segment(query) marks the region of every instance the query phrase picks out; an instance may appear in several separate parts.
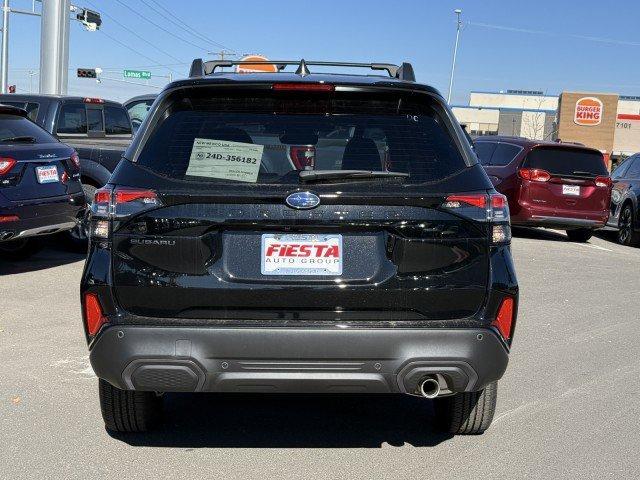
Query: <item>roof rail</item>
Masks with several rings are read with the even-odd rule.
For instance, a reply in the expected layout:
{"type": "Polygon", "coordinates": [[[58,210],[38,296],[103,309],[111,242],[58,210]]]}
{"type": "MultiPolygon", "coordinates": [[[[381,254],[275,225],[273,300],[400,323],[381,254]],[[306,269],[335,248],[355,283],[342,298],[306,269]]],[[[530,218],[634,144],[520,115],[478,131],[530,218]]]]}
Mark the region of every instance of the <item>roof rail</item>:
{"type": "Polygon", "coordinates": [[[299,67],[295,73],[304,77],[310,73],[308,66],[329,66],[351,68],[365,68],[373,70],[385,70],[391,78],[396,78],[401,80],[415,82],[415,76],[413,68],[410,63],[405,62],[400,66],[394,64],[382,63],[330,62],[332,61],[320,61],[290,60],[281,61],[277,60],[262,61],[248,60],[250,61],[234,60],[204,61],[199,58],[193,60],[190,70],[189,78],[203,77],[213,74],[218,68],[231,67],[238,65],[257,65],[264,64],[277,66],[278,71],[284,70],[288,65],[295,65],[299,67]]]}

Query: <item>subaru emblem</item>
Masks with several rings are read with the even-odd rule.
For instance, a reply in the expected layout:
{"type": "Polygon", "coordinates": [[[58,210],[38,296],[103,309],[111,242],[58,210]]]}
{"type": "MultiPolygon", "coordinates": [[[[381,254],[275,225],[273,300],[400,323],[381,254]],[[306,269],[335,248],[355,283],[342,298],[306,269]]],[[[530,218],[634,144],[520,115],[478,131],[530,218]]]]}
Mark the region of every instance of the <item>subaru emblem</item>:
{"type": "Polygon", "coordinates": [[[320,202],[320,198],[316,195],[310,192],[296,192],[291,194],[287,197],[285,201],[288,206],[292,208],[299,209],[310,209],[314,208],[318,206],[320,202]]]}

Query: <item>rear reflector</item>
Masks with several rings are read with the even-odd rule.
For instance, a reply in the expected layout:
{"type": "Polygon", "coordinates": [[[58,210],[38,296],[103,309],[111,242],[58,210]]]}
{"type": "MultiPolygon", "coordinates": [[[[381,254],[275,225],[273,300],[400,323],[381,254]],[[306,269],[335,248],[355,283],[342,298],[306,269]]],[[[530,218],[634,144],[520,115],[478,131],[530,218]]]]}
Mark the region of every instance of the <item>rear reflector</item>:
{"type": "Polygon", "coordinates": [[[598,187],[611,187],[613,183],[611,178],[608,176],[600,176],[595,178],[595,185],[598,187]]]}
{"type": "Polygon", "coordinates": [[[3,175],[9,172],[14,166],[16,164],[16,160],[12,158],[8,157],[0,157],[0,175],[3,175]]]}
{"type": "Polygon", "coordinates": [[[334,91],[336,87],[332,84],[320,83],[275,83],[272,87],[273,90],[278,91],[297,91],[320,92],[327,92],[334,91]]]}
{"type": "Polygon", "coordinates": [[[509,340],[511,338],[511,334],[514,310],[514,301],[512,297],[507,297],[502,302],[498,311],[496,318],[492,323],[493,326],[497,328],[501,335],[505,340],[509,340]]]}
{"type": "Polygon", "coordinates": [[[0,215],[0,223],[11,222],[17,221],[19,220],[19,216],[15,215],[0,215]]]}
{"type": "Polygon", "coordinates": [[[546,182],[551,179],[551,174],[545,170],[539,169],[535,169],[523,168],[518,170],[518,175],[523,179],[533,181],[542,182],[546,182]]]}
{"type": "Polygon", "coordinates": [[[84,300],[84,309],[87,331],[90,336],[94,336],[100,329],[105,322],[106,324],[106,318],[103,314],[101,306],[97,295],[93,293],[86,293],[84,300]]]}

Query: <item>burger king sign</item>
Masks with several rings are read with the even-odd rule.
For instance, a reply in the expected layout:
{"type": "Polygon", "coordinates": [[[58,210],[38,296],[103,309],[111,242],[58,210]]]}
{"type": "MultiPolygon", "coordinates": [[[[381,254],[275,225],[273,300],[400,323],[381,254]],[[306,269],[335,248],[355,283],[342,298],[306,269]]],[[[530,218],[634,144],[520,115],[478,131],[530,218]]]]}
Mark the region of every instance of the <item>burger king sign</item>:
{"type": "Polygon", "coordinates": [[[584,97],[577,100],[575,108],[574,119],[574,123],[578,125],[589,126],[595,126],[600,124],[604,113],[603,105],[602,101],[594,97],[584,97]]]}

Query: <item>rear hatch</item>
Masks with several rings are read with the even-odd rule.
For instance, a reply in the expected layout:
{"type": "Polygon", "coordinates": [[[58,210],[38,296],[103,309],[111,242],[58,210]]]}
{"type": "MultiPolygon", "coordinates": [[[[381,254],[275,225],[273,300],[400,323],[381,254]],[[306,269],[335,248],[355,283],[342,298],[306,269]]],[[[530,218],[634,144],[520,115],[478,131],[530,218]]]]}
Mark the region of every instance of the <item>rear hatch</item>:
{"type": "Polygon", "coordinates": [[[133,314],[171,319],[199,319],[294,322],[305,321],[436,321],[471,317],[483,306],[487,293],[490,244],[484,203],[490,184],[479,165],[468,166],[456,144],[453,123],[440,102],[425,95],[388,92],[291,91],[270,89],[237,95],[206,89],[174,93],[159,104],[159,120],[131,161],[122,162],[112,177],[112,184],[94,205],[94,213],[112,211],[113,288],[119,305],[133,314]],[[313,155],[298,156],[305,162],[291,162],[291,143],[303,144],[313,155]],[[466,197],[451,197],[462,192],[473,192],[466,197]]]}
{"type": "Polygon", "coordinates": [[[57,141],[49,134],[26,118],[16,115],[0,115],[0,195],[11,201],[26,201],[61,196],[80,191],[79,172],[79,165],[73,149],[57,141]]]}
{"type": "Polygon", "coordinates": [[[546,214],[569,218],[600,217],[608,211],[611,188],[611,181],[601,153],[591,149],[570,146],[538,146],[529,152],[522,165],[518,175],[524,180],[519,199],[543,210],[546,214]]]}

